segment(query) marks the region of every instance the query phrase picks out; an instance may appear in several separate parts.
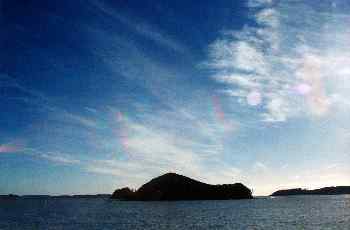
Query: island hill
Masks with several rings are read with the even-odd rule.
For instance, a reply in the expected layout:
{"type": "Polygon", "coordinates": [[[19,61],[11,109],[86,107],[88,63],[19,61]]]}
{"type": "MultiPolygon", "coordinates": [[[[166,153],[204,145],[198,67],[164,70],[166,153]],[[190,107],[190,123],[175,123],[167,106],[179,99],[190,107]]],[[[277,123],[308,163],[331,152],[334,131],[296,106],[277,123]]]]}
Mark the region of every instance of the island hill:
{"type": "Polygon", "coordinates": [[[212,185],[200,182],[191,178],[173,173],[168,173],[155,178],[140,187],[138,190],[134,191],[128,188],[117,189],[110,198],[115,199],[133,201],[161,201],[190,200],[218,200],[241,199],[253,199],[252,191],[241,183],[217,185],[212,185]]]}
{"type": "Polygon", "coordinates": [[[270,195],[273,196],[282,196],[301,195],[333,195],[350,194],[350,186],[338,186],[334,187],[326,187],[318,189],[310,190],[298,188],[294,189],[279,190],[270,195]]]}

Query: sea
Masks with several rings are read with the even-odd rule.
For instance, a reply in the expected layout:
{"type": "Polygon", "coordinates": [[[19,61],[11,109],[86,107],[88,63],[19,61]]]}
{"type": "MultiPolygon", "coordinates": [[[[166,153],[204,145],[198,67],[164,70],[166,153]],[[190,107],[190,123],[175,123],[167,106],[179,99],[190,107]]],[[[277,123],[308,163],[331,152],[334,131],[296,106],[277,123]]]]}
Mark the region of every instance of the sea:
{"type": "Polygon", "coordinates": [[[97,229],[136,230],[194,230],[215,229],[236,230],[279,229],[283,230],[322,229],[335,229],[350,230],[350,195],[325,196],[310,196],[267,197],[248,200],[202,201],[145,202],[127,201],[118,201],[105,198],[68,198],[4,199],[0,200],[0,230],[7,230],[52,230],[93,230],[97,229]]]}

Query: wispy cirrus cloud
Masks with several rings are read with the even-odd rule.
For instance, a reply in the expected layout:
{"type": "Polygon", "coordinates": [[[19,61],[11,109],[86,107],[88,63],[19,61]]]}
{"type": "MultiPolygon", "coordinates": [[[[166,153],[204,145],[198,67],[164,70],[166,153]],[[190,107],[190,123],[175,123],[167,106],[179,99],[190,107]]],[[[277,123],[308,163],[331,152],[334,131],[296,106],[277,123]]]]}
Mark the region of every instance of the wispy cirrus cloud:
{"type": "Polygon", "coordinates": [[[78,159],[76,159],[71,156],[72,155],[57,153],[42,153],[35,155],[35,156],[45,160],[47,160],[54,163],[62,164],[67,165],[72,165],[79,164],[82,162],[78,159]]]}
{"type": "MultiPolygon", "coordinates": [[[[53,120],[65,122],[67,124],[76,124],[88,128],[98,128],[98,122],[94,118],[84,115],[70,112],[63,108],[57,105],[57,103],[49,97],[39,91],[26,86],[12,77],[6,74],[0,74],[0,88],[4,89],[4,91],[13,89],[17,90],[16,95],[12,96],[9,92],[9,95],[4,95],[3,100],[11,100],[20,101],[31,107],[33,109],[47,114],[49,118],[53,119],[53,120]]],[[[95,115],[97,111],[89,108],[90,113],[93,111],[92,115],[95,115]]]]}
{"type": "Polygon", "coordinates": [[[184,45],[177,41],[154,26],[144,21],[139,20],[135,20],[135,17],[129,17],[122,14],[112,7],[103,1],[99,0],[94,0],[90,3],[96,6],[100,10],[108,16],[118,20],[120,22],[129,28],[137,34],[158,44],[164,47],[174,51],[183,53],[186,49],[184,45]]]}
{"type": "Polygon", "coordinates": [[[66,165],[77,165],[82,163],[82,161],[71,154],[67,154],[59,152],[46,151],[34,148],[24,148],[23,150],[23,154],[25,154],[37,159],[42,160],[44,160],[52,163],[66,165]]]}
{"type": "Polygon", "coordinates": [[[20,101],[25,103],[29,105],[33,105],[43,107],[46,109],[49,108],[48,105],[50,100],[41,92],[26,86],[17,80],[17,79],[10,75],[4,73],[0,73],[0,87],[3,91],[1,92],[2,96],[0,99],[8,101],[20,101]]]}
{"type": "Polygon", "coordinates": [[[206,118],[204,121],[195,113],[179,107],[176,111],[174,109],[143,114],[136,118],[127,116],[116,110],[112,111],[116,114],[115,119],[115,132],[116,138],[114,141],[124,148],[112,158],[88,163],[85,170],[100,174],[106,174],[118,177],[122,180],[127,179],[131,185],[136,187],[140,185],[150,178],[169,171],[181,173],[211,183],[229,183],[236,179],[241,178],[241,170],[221,160],[223,153],[223,145],[221,137],[227,132],[213,114],[212,118],[206,118]],[[137,177],[132,176],[139,173],[137,177]],[[212,119],[210,123],[207,119],[212,119]]]}
{"type": "MultiPolygon", "coordinates": [[[[2,89],[3,97],[0,99],[7,102],[11,101],[14,104],[18,102],[25,106],[28,111],[36,115],[38,114],[43,118],[39,120],[31,120],[31,114],[29,114],[25,130],[21,130],[22,134],[18,134],[19,138],[16,138],[12,141],[0,144],[0,153],[19,153],[18,158],[21,154],[33,157],[33,159],[42,160],[57,164],[72,165],[77,165],[81,163],[77,156],[80,153],[62,153],[56,149],[69,149],[64,145],[75,141],[71,139],[77,139],[85,137],[93,130],[97,130],[101,128],[97,115],[98,111],[96,110],[87,114],[83,111],[73,112],[69,111],[57,103],[54,99],[35,89],[26,85],[10,75],[4,74],[0,74],[0,89],[2,89]],[[58,144],[58,140],[62,141],[63,143],[58,144]]],[[[74,148],[74,146],[69,147],[74,148]]],[[[67,152],[72,152],[68,150],[67,152]]]]}
{"type": "Polygon", "coordinates": [[[326,10],[317,9],[315,5],[300,2],[292,3],[288,1],[258,0],[248,1],[248,6],[255,25],[247,24],[239,31],[225,31],[222,36],[209,47],[210,58],[207,66],[216,71],[212,78],[225,85],[227,95],[234,97],[243,106],[258,106],[261,120],[267,122],[283,122],[295,117],[322,117],[328,114],[332,107],[339,107],[339,97],[344,102],[350,100],[349,94],[345,92],[344,88],[349,86],[350,82],[349,77],[350,53],[348,49],[350,42],[347,38],[350,34],[345,22],[350,21],[349,17],[341,13],[334,3],[326,10]],[[337,35],[331,39],[331,34],[337,35]]]}
{"type": "Polygon", "coordinates": [[[63,110],[62,109],[58,115],[60,117],[57,119],[64,121],[77,124],[87,128],[93,128],[95,129],[99,127],[98,124],[98,123],[95,119],[85,116],[78,114],[71,113],[63,110]]]}
{"type": "Polygon", "coordinates": [[[9,143],[0,145],[0,153],[20,153],[26,155],[28,155],[38,159],[46,160],[54,163],[67,165],[80,164],[81,162],[82,161],[74,157],[70,154],[65,154],[57,152],[46,151],[42,151],[37,149],[26,147],[23,142],[24,141],[16,141],[9,143]]]}

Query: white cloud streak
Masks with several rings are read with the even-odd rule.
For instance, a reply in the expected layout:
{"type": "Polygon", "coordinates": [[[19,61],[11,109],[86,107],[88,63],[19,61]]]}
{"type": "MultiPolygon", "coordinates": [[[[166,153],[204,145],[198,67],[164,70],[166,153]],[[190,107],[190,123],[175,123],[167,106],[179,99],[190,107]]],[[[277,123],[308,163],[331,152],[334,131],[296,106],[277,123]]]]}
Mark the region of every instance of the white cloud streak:
{"type": "Polygon", "coordinates": [[[43,160],[57,164],[64,165],[78,165],[82,163],[83,162],[79,159],[74,157],[70,154],[67,154],[59,152],[45,151],[39,149],[27,147],[23,147],[21,152],[34,158],[41,160],[43,160]]]}
{"type": "Polygon", "coordinates": [[[71,113],[64,111],[62,111],[62,112],[58,114],[61,120],[70,122],[81,125],[82,126],[88,128],[98,128],[98,126],[97,122],[93,119],[88,118],[84,116],[71,113]]]}
{"type": "Polygon", "coordinates": [[[71,156],[66,154],[54,153],[42,153],[40,154],[36,154],[35,156],[49,161],[55,163],[67,165],[73,165],[80,164],[81,162],[80,160],[76,159],[71,156]]]}
{"type": "MultiPolygon", "coordinates": [[[[89,128],[98,128],[97,122],[93,119],[82,115],[69,112],[62,108],[56,105],[56,103],[50,98],[44,94],[39,91],[26,86],[17,81],[16,79],[8,75],[4,74],[0,74],[0,88],[9,89],[13,88],[19,91],[22,96],[6,97],[5,100],[16,100],[24,102],[30,106],[34,106],[38,110],[47,113],[50,118],[58,121],[62,121],[68,124],[77,124],[84,127],[89,128]]],[[[96,109],[94,112],[96,113],[96,109]]],[[[90,110],[91,113],[91,107],[90,110]]]]}
{"type": "Polygon", "coordinates": [[[143,21],[144,22],[134,20],[126,16],[121,14],[112,8],[102,1],[98,0],[92,0],[91,3],[107,15],[117,20],[131,29],[136,33],[141,36],[154,42],[164,47],[174,51],[183,53],[186,49],[181,43],[175,40],[168,35],[165,34],[158,29],[154,26],[143,21]]]}

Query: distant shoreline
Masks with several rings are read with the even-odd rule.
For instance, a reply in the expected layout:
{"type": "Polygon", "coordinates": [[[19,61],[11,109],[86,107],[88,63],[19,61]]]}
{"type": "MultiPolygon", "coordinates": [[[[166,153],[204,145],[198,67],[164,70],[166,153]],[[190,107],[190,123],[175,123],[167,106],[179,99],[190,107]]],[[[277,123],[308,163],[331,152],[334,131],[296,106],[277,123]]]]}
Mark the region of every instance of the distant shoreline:
{"type": "Polygon", "coordinates": [[[271,194],[270,196],[285,196],[304,195],[341,195],[350,194],[350,186],[336,186],[332,187],[325,187],[317,189],[310,190],[299,188],[291,189],[279,190],[271,194]]]}
{"type": "MultiPolygon", "coordinates": [[[[52,195],[54,196],[48,195],[13,195],[7,194],[9,195],[0,195],[0,200],[6,200],[27,199],[110,199],[112,195],[113,194],[106,194],[102,196],[98,195],[56,195],[58,196],[52,195]]],[[[343,194],[299,194],[279,195],[272,195],[262,196],[253,196],[253,199],[269,199],[275,197],[290,197],[307,196],[311,196],[309,197],[316,196],[335,196],[350,195],[350,193],[345,193],[343,194]]],[[[124,200],[117,200],[120,201],[126,201],[124,200]]],[[[214,201],[212,200],[207,200],[210,201],[214,201]]],[[[112,199],[115,200],[117,199],[112,199]]],[[[225,200],[220,200],[223,201],[225,200]]]]}
{"type": "MultiPolygon", "coordinates": [[[[309,196],[314,195],[345,195],[350,194],[350,186],[334,186],[332,187],[325,187],[317,189],[310,190],[306,189],[298,188],[279,190],[275,192],[270,195],[262,196],[261,195],[252,197],[256,199],[263,198],[285,196],[296,196],[305,195],[309,196]]],[[[85,195],[26,195],[6,194],[0,195],[0,199],[18,199],[16,198],[25,199],[41,199],[73,198],[77,199],[78,198],[112,198],[112,194],[101,194],[89,195],[91,194],[85,195]]]]}
{"type": "Polygon", "coordinates": [[[28,199],[43,199],[48,198],[46,199],[53,198],[110,198],[111,196],[111,194],[105,194],[87,195],[23,195],[10,194],[6,195],[0,195],[0,199],[15,199],[19,198],[28,199]]]}

